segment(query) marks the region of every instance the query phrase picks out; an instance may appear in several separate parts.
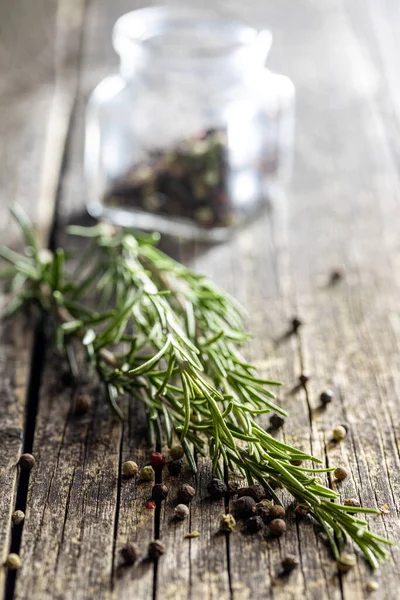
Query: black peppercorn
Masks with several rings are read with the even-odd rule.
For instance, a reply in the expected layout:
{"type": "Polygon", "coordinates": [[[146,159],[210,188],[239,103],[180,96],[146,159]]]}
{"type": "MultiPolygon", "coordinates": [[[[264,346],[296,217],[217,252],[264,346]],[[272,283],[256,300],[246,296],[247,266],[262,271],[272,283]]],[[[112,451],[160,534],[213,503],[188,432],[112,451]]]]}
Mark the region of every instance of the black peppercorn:
{"type": "Polygon", "coordinates": [[[153,560],[159,559],[165,552],[165,547],[163,543],[159,540],[155,540],[155,541],[150,542],[148,548],[148,556],[153,560]]]}
{"type": "Polygon", "coordinates": [[[266,494],[264,489],[262,485],[258,484],[254,484],[248,487],[240,488],[238,491],[238,495],[239,497],[248,496],[252,497],[257,503],[264,499],[266,494]]]}
{"type": "Polygon", "coordinates": [[[180,473],[182,469],[182,461],[180,460],[173,460],[169,462],[168,461],[167,466],[170,475],[174,476],[178,476],[180,473]]]}
{"type": "Polygon", "coordinates": [[[184,451],[182,447],[179,445],[174,445],[176,446],[172,446],[169,451],[171,459],[173,460],[177,460],[181,459],[184,455],[184,451]]]}
{"type": "Polygon", "coordinates": [[[209,494],[212,499],[218,499],[222,498],[225,494],[227,490],[227,487],[223,481],[219,479],[215,478],[213,478],[207,486],[207,490],[209,494]]]}
{"type": "Polygon", "coordinates": [[[136,561],[139,555],[139,553],[137,547],[133,544],[128,544],[122,548],[120,552],[121,557],[125,565],[133,565],[136,561]]]}
{"type": "Polygon", "coordinates": [[[167,486],[161,483],[157,484],[155,484],[152,489],[152,499],[157,502],[158,501],[162,501],[166,499],[168,495],[168,490],[167,486]]]}
{"type": "Polygon", "coordinates": [[[227,493],[230,497],[234,496],[238,493],[239,485],[235,482],[229,482],[227,486],[227,493]]]}
{"type": "Polygon", "coordinates": [[[179,489],[177,493],[177,499],[179,503],[183,503],[186,504],[191,502],[195,494],[195,489],[191,486],[188,484],[183,484],[179,489]]]}
{"type": "Polygon", "coordinates": [[[86,394],[78,394],[73,400],[72,408],[74,416],[81,416],[87,413],[91,406],[91,398],[86,394]]]}
{"type": "Polygon", "coordinates": [[[288,461],[294,466],[298,466],[302,465],[303,461],[300,459],[295,459],[288,461]]]}
{"type": "Polygon", "coordinates": [[[296,516],[300,518],[304,518],[308,516],[309,512],[310,512],[308,507],[307,506],[303,504],[300,504],[296,506],[294,512],[296,516]]]}
{"type": "Polygon", "coordinates": [[[279,428],[283,426],[285,422],[285,420],[282,416],[275,414],[273,414],[269,419],[271,427],[275,428],[275,429],[279,428]]]}
{"type": "Polygon", "coordinates": [[[271,510],[267,507],[261,505],[256,507],[256,515],[260,517],[261,517],[262,521],[266,524],[271,520],[270,511],[271,510]]]}
{"type": "Polygon", "coordinates": [[[320,394],[320,402],[322,406],[326,406],[333,400],[334,396],[333,390],[327,389],[320,394]]]}
{"type": "Polygon", "coordinates": [[[251,533],[256,533],[262,529],[263,525],[263,521],[261,517],[257,515],[250,517],[247,521],[246,526],[247,524],[247,530],[251,533]]]}
{"type": "Polygon", "coordinates": [[[291,321],[292,330],[293,332],[297,332],[299,328],[303,325],[303,322],[297,317],[293,317],[291,321]]]}
{"type": "Polygon", "coordinates": [[[309,372],[305,371],[301,373],[299,377],[299,383],[304,386],[309,380],[310,379],[310,375],[309,372]]]}
{"type": "Polygon", "coordinates": [[[286,512],[284,507],[280,505],[273,505],[269,510],[271,519],[282,519],[286,516],[286,512]]]}
{"type": "Polygon", "coordinates": [[[252,497],[248,496],[244,496],[237,499],[234,503],[234,508],[235,514],[237,518],[246,519],[250,517],[255,513],[255,509],[256,503],[252,497]]]}
{"type": "Polygon", "coordinates": [[[36,463],[35,459],[32,455],[28,453],[25,453],[21,455],[19,459],[18,464],[21,468],[22,469],[29,472],[33,469],[36,463]]]}
{"type": "Polygon", "coordinates": [[[279,518],[276,518],[271,521],[269,525],[269,533],[274,536],[278,537],[282,535],[286,532],[286,525],[285,521],[279,518]]]}
{"type": "Polygon", "coordinates": [[[287,555],[286,557],[282,559],[282,568],[284,573],[289,573],[295,569],[299,564],[299,562],[297,558],[293,555],[287,555]]]}

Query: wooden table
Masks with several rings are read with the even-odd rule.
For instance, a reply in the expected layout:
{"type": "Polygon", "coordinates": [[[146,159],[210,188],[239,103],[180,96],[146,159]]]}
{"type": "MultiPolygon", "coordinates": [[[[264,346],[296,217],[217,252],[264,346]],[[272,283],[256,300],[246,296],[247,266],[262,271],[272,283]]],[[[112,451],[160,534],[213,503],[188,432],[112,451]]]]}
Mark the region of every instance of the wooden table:
{"type": "MultiPolygon", "coordinates": [[[[249,4],[236,1],[220,3],[227,13],[245,16],[250,22],[268,25],[276,35],[270,65],[293,78],[298,92],[296,153],[293,182],[287,199],[280,198],[271,214],[226,244],[201,252],[195,247],[183,249],[180,256],[238,297],[249,308],[249,328],[256,334],[248,352],[263,373],[286,382],[289,391],[302,369],[312,373],[306,392],[283,393],[280,399],[291,415],[284,428],[282,438],[349,470],[351,476],[339,487],[343,498],[353,496],[373,507],[389,506],[389,513],[371,520],[376,531],[400,540],[399,502],[400,372],[400,178],[400,78],[398,69],[400,8],[399,0],[254,0],[249,4]],[[333,447],[327,442],[333,425],[346,422],[350,431],[344,443],[333,447]],[[295,313],[306,322],[297,335],[276,343],[295,313]],[[318,394],[329,386],[335,391],[335,399],[325,412],[318,409],[318,394]],[[342,267],[345,277],[334,286],[328,284],[331,270],[342,267]]],[[[371,574],[362,559],[348,575],[339,577],[330,555],[309,524],[288,519],[288,534],[274,543],[237,533],[227,537],[215,535],[222,506],[208,501],[205,486],[210,476],[210,464],[203,460],[195,481],[198,493],[191,507],[189,523],[171,524],[171,506],[167,503],[158,519],[143,507],[151,486],[120,481],[121,461],[129,458],[142,463],[148,455],[140,414],[133,406],[126,422],[120,423],[110,413],[94,383],[86,386],[96,401],[89,415],[77,420],[70,415],[70,391],[59,386],[61,367],[40,329],[34,335],[22,318],[1,325],[0,360],[0,564],[11,548],[20,552],[24,566],[16,578],[0,567],[0,598],[11,599],[210,599],[366,599],[368,582],[375,578],[381,586],[371,597],[398,599],[400,551],[394,547],[389,562],[376,574],[371,574]],[[117,568],[119,549],[128,540],[137,541],[142,549],[157,534],[164,540],[168,551],[155,568],[149,563],[122,572],[117,568]],[[19,476],[14,465],[23,448],[35,454],[38,464],[30,476],[19,476]],[[288,579],[276,578],[281,558],[289,552],[297,554],[302,564],[288,579]],[[27,509],[23,529],[10,526],[13,507],[27,509]],[[182,539],[188,528],[201,531],[198,539],[182,539]]],[[[83,208],[82,158],[83,112],[89,90],[118,63],[110,44],[110,26],[121,13],[140,4],[135,0],[16,0],[0,3],[0,221],[1,241],[14,242],[6,207],[18,199],[28,210],[39,226],[44,243],[58,240],[64,221],[83,208]]],[[[168,481],[173,493],[177,483],[168,481]]],[[[7,301],[3,291],[0,306],[7,301]]]]}

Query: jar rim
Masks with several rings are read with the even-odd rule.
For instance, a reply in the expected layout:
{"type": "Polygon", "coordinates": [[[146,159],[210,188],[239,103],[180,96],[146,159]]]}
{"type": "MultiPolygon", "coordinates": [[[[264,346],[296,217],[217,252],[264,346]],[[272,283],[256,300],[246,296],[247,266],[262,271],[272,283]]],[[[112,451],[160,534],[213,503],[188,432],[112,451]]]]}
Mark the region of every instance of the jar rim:
{"type": "Polygon", "coordinates": [[[228,61],[249,65],[257,64],[263,67],[272,42],[272,34],[267,30],[258,30],[239,20],[229,18],[207,9],[188,7],[173,7],[162,6],[143,8],[126,13],[117,20],[113,29],[113,46],[122,59],[128,55],[138,62],[151,60],[154,67],[154,61],[161,66],[181,70],[197,68],[217,69],[228,61]]]}

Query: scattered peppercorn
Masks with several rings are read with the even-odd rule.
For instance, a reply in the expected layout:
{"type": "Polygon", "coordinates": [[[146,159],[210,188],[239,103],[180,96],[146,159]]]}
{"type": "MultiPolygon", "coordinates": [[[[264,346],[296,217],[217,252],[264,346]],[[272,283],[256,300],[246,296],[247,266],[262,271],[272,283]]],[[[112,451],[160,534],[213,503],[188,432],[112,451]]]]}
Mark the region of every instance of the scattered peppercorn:
{"type": "Polygon", "coordinates": [[[182,503],[187,504],[191,502],[195,494],[195,489],[191,486],[188,484],[183,484],[178,490],[177,495],[177,499],[179,503],[182,503]]]}
{"type": "Polygon", "coordinates": [[[283,426],[285,422],[285,419],[281,416],[277,414],[273,414],[270,418],[269,420],[271,427],[277,429],[283,426]]]}
{"type": "Polygon", "coordinates": [[[259,506],[265,507],[269,509],[273,506],[274,506],[274,502],[272,500],[268,499],[263,499],[256,505],[259,506]]]}
{"type": "Polygon", "coordinates": [[[258,484],[253,484],[252,486],[240,488],[238,491],[238,497],[249,496],[253,498],[256,502],[261,502],[265,497],[265,491],[262,485],[258,484]]]}
{"type": "Polygon", "coordinates": [[[299,328],[303,325],[303,322],[297,317],[293,317],[291,321],[292,330],[293,332],[297,332],[299,328]]]}
{"type": "Polygon", "coordinates": [[[120,554],[124,564],[127,565],[132,565],[137,561],[139,554],[139,552],[137,546],[133,544],[129,543],[128,543],[121,549],[120,554]]]}
{"type": "Polygon", "coordinates": [[[232,514],[225,514],[221,517],[220,524],[220,528],[219,526],[220,531],[227,532],[233,532],[236,526],[236,521],[232,514]]]}
{"type": "Polygon", "coordinates": [[[301,459],[294,459],[289,461],[293,466],[301,466],[303,462],[301,459]]]}
{"type": "Polygon", "coordinates": [[[92,403],[90,397],[86,394],[77,394],[73,400],[73,414],[76,416],[81,416],[87,413],[90,408],[92,403]]]}
{"type": "Polygon", "coordinates": [[[261,517],[261,518],[266,525],[271,519],[270,513],[270,509],[265,506],[260,505],[256,505],[256,515],[261,517]]]}
{"type": "Polygon", "coordinates": [[[153,480],[155,475],[154,470],[150,465],[146,465],[148,466],[143,467],[140,472],[140,479],[144,481],[149,481],[153,480]]]}
{"type": "Polygon", "coordinates": [[[162,469],[166,462],[165,457],[159,452],[155,452],[151,454],[150,459],[150,463],[154,470],[158,470],[162,469]]]}
{"type": "Polygon", "coordinates": [[[344,505],[349,506],[356,507],[360,507],[361,505],[359,501],[355,498],[349,498],[344,501],[344,505]]]}
{"type": "Polygon", "coordinates": [[[342,269],[338,268],[336,268],[331,271],[330,277],[329,279],[330,285],[334,285],[340,281],[343,277],[344,274],[342,269]]]}
{"type": "Polygon", "coordinates": [[[24,521],[25,517],[25,516],[24,512],[20,510],[16,510],[13,514],[12,516],[12,520],[15,525],[19,525],[20,524],[24,521]]]}
{"type": "Polygon", "coordinates": [[[22,562],[18,554],[14,553],[10,553],[7,557],[5,565],[11,571],[20,569],[22,566],[22,562]]]}
{"type": "Polygon", "coordinates": [[[154,501],[147,501],[145,507],[146,505],[146,509],[150,510],[154,510],[156,507],[156,505],[154,501]]]}
{"type": "Polygon", "coordinates": [[[367,582],[366,587],[367,591],[377,591],[379,588],[379,584],[378,582],[374,580],[371,580],[367,582]]]}
{"type": "Polygon", "coordinates": [[[251,533],[256,533],[262,529],[263,527],[263,521],[261,517],[257,515],[256,515],[249,518],[246,523],[248,532],[251,533]]]}
{"type": "Polygon", "coordinates": [[[209,494],[212,499],[218,499],[222,498],[225,494],[227,490],[227,487],[225,483],[221,480],[217,478],[213,478],[209,483],[207,486],[207,490],[209,494]]]}
{"type": "Polygon", "coordinates": [[[151,542],[150,541],[148,548],[148,556],[153,560],[159,559],[165,552],[165,547],[163,543],[159,540],[155,540],[151,542]]]}
{"type": "Polygon", "coordinates": [[[178,460],[184,457],[184,452],[183,448],[179,445],[174,445],[176,446],[172,446],[169,451],[171,459],[174,460],[178,460]]]}
{"type": "Polygon", "coordinates": [[[158,501],[162,501],[166,499],[168,495],[168,489],[166,485],[161,483],[157,483],[153,486],[152,491],[152,499],[157,502],[158,501]]]}
{"type": "Polygon", "coordinates": [[[339,467],[335,469],[334,474],[335,478],[340,481],[345,479],[348,475],[348,473],[346,469],[342,467],[339,467]]]}
{"type": "Polygon", "coordinates": [[[299,564],[299,562],[297,558],[293,555],[288,555],[284,558],[283,558],[281,563],[282,565],[283,572],[287,574],[288,573],[292,572],[299,564]]]}
{"type": "Polygon", "coordinates": [[[335,427],[332,434],[333,439],[338,442],[342,441],[346,436],[347,432],[344,426],[340,425],[336,427],[335,427]]]}
{"type": "Polygon", "coordinates": [[[245,519],[251,517],[255,512],[256,501],[252,497],[248,496],[244,496],[237,499],[234,503],[234,511],[237,518],[245,519]]]}
{"type": "Polygon", "coordinates": [[[182,461],[178,459],[177,460],[173,460],[167,463],[167,466],[169,474],[173,476],[178,476],[180,473],[182,469],[182,461]]]}
{"type": "Polygon", "coordinates": [[[326,406],[333,400],[334,396],[333,390],[327,389],[320,394],[320,401],[321,405],[325,407],[326,406]]]}
{"type": "Polygon", "coordinates": [[[285,508],[282,506],[277,504],[270,507],[269,511],[270,515],[270,519],[281,519],[285,518],[286,514],[285,508]]]}
{"type": "Polygon", "coordinates": [[[301,373],[299,377],[299,383],[304,386],[309,380],[310,379],[310,375],[309,372],[305,371],[301,373]]]}
{"type": "Polygon", "coordinates": [[[347,572],[356,565],[356,557],[353,555],[345,553],[343,553],[338,560],[337,563],[338,568],[340,572],[345,573],[347,572]]]}
{"type": "Polygon", "coordinates": [[[239,487],[238,483],[234,482],[228,482],[227,489],[227,494],[232,497],[233,496],[235,496],[238,492],[239,487]]]}
{"type": "Polygon", "coordinates": [[[298,504],[295,508],[294,512],[296,516],[300,518],[304,518],[307,517],[310,511],[308,506],[303,504],[298,504]]]}
{"type": "Polygon", "coordinates": [[[28,453],[25,453],[21,455],[19,459],[18,464],[21,468],[22,469],[29,472],[33,469],[36,463],[35,459],[32,455],[28,453]]]}
{"type": "Polygon", "coordinates": [[[286,532],[286,523],[283,519],[277,518],[271,521],[269,525],[269,533],[274,536],[278,537],[282,535],[286,532]]]}
{"type": "Polygon", "coordinates": [[[129,460],[130,461],[125,461],[122,466],[122,473],[124,477],[132,477],[136,475],[137,475],[139,469],[137,463],[129,460]]]}
{"type": "Polygon", "coordinates": [[[174,511],[176,519],[181,520],[182,520],[186,519],[189,515],[189,509],[187,505],[183,504],[179,504],[175,507],[174,511]]]}

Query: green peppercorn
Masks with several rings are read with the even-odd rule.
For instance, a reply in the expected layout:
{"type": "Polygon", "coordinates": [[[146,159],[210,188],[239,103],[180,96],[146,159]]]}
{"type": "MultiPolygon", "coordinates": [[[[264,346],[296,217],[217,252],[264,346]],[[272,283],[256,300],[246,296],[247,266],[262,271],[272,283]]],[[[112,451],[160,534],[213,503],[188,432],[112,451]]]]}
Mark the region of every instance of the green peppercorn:
{"type": "Polygon", "coordinates": [[[148,548],[148,555],[150,559],[155,560],[160,558],[165,552],[165,547],[163,543],[159,540],[153,540],[155,541],[150,542],[148,548]]]}
{"type": "Polygon", "coordinates": [[[286,532],[286,524],[284,520],[279,518],[276,518],[271,521],[269,525],[269,533],[273,536],[278,537],[282,535],[286,532]]]}
{"type": "Polygon", "coordinates": [[[349,498],[344,501],[344,505],[349,506],[356,507],[360,507],[361,505],[359,501],[355,498],[349,498]]]}
{"type": "Polygon", "coordinates": [[[339,467],[335,469],[334,474],[335,478],[340,481],[341,481],[348,477],[348,473],[346,469],[342,467],[339,467]]]}
{"type": "Polygon", "coordinates": [[[345,573],[347,572],[356,565],[356,557],[353,555],[345,553],[343,553],[338,560],[337,563],[338,568],[340,572],[345,573]]]}
{"type": "Polygon", "coordinates": [[[374,580],[371,580],[367,582],[366,587],[367,591],[371,592],[373,591],[377,591],[379,588],[379,584],[378,582],[374,580]]]}
{"type": "Polygon", "coordinates": [[[227,532],[233,532],[236,527],[236,521],[232,514],[225,514],[221,517],[220,524],[220,528],[219,526],[220,531],[227,532]]]}
{"type": "Polygon", "coordinates": [[[5,565],[10,571],[19,570],[22,566],[22,562],[18,554],[14,553],[10,553],[7,557],[5,565]]]}
{"type": "Polygon", "coordinates": [[[171,459],[174,460],[178,460],[184,457],[184,452],[183,448],[179,445],[174,445],[176,446],[172,446],[169,451],[171,459]]]}
{"type": "Polygon", "coordinates": [[[12,520],[14,524],[14,525],[18,525],[22,523],[24,521],[25,517],[24,511],[18,510],[14,511],[14,512],[12,516],[12,520]]]}
{"type": "Polygon", "coordinates": [[[155,475],[154,470],[150,465],[146,465],[148,466],[143,467],[140,472],[140,479],[144,481],[149,481],[153,480],[155,475]]]}
{"type": "Polygon", "coordinates": [[[338,442],[344,440],[347,434],[346,428],[341,425],[340,425],[336,427],[335,427],[332,434],[333,439],[338,442]]]}

